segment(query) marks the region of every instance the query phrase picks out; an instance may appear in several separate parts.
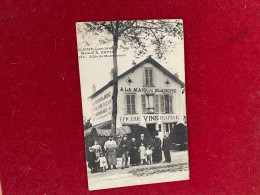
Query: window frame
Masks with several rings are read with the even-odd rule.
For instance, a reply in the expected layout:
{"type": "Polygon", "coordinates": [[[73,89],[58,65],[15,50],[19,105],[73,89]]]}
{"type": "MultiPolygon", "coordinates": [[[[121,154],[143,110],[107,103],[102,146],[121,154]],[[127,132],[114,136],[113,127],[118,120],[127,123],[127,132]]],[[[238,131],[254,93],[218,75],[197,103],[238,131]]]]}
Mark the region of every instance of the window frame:
{"type": "Polygon", "coordinates": [[[137,103],[136,94],[131,93],[127,93],[126,95],[125,93],[125,114],[137,114],[137,110],[136,107],[137,103]],[[130,112],[128,112],[128,109],[127,96],[130,96],[130,100],[129,99],[130,107],[130,112]],[[133,106],[132,103],[132,99],[131,97],[134,96],[134,104],[133,106]],[[134,113],[133,111],[133,107],[134,105],[134,113]]]}
{"type": "Polygon", "coordinates": [[[160,96],[159,100],[160,98],[159,106],[160,104],[160,109],[159,107],[160,113],[170,114],[173,114],[174,113],[173,109],[174,111],[173,106],[173,95],[169,94],[163,94],[158,96],[160,96]],[[167,102],[166,100],[166,95],[168,98],[167,102]],[[163,98],[163,103],[162,101],[163,98]]]}
{"type": "Polygon", "coordinates": [[[144,78],[143,86],[146,87],[155,87],[154,82],[154,71],[153,67],[144,67],[143,74],[143,80],[144,78]],[[146,70],[148,70],[147,73],[147,78],[146,75],[146,70]],[[146,79],[148,79],[148,83],[147,84],[146,79]],[[151,74],[150,76],[150,72],[151,70],[151,74]]]}
{"type": "Polygon", "coordinates": [[[152,93],[149,93],[145,94],[141,94],[141,98],[142,112],[144,114],[158,114],[160,110],[159,97],[159,95],[152,93]],[[147,107],[147,104],[146,103],[148,98],[148,103],[150,103],[150,101],[149,97],[152,96],[153,107],[147,107]],[[158,102],[156,104],[156,98],[158,102]],[[158,105],[158,108],[155,106],[158,105]],[[144,107],[145,105],[145,109],[144,107]],[[152,110],[154,111],[151,111],[152,110]]]}

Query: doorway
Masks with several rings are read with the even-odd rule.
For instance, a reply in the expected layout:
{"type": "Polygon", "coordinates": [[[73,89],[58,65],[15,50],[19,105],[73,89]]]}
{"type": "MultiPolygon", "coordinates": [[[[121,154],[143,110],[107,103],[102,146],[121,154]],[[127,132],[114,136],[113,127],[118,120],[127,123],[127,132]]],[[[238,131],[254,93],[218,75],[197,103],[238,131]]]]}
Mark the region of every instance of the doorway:
{"type": "Polygon", "coordinates": [[[152,124],[146,124],[148,130],[152,138],[154,138],[154,135],[156,131],[156,123],[152,124]]]}
{"type": "Polygon", "coordinates": [[[164,130],[164,134],[168,132],[169,133],[171,133],[174,127],[177,123],[176,122],[174,123],[165,123],[163,124],[164,130]]]}

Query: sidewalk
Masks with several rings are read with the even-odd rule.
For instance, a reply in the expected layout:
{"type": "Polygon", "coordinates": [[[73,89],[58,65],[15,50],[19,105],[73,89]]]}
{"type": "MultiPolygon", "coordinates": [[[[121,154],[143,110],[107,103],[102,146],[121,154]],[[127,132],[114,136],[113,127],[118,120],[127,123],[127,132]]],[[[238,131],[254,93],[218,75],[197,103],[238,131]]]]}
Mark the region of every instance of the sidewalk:
{"type": "MultiPolygon", "coordinates": [[[[127,186],[134,185],[138,185],[154,183],[169,182],[171,181],[184,180],[189,178],[189,173],[188,169],[182,170],[183,171],[169,172],[157,173],[152,175],[144,176],[136,176],[131,173],[137,169],[142,169],[144,170],[152,168],[156,168],[160,169],[160,167],[170,165],[177,165],[181,163],[188,163],[188,151],[178,151],[176,152],[171,152],[171,156],[172,162],[170,163],[160,163],[149,165],[129,166],[129,168],[121,169],[121,165],[122,159],[120,158],[117,159],[117,169],[108,170],[105,172],[100,172],[91,174],[90,169],[88,169],[88,179],[89,189],[92,190],[111,188],[127,186]]],[[[164,156],[163,159],[164,162],[164,156]]]]}

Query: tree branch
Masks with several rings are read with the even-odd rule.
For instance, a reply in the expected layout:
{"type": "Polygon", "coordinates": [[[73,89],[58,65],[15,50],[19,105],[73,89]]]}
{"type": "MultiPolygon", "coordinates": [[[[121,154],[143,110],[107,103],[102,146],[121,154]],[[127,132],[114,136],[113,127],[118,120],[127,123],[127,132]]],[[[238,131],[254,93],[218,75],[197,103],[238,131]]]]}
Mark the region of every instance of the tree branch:
{"type": "Polygon", "coordinates": [[[136,21],[134,21],[126,27],[124,29],[120,30],[118,34],[119,34],[119,36],[123,33],[134,25],[135,22],[136,24],[136,21]]]}
{"type": "Polygon", "coordinates": [[[111,28],[113,27],[111,26],[110,28],[107,24],[106,26],[106,22],[101,22],[100,24],[112,34],[114,33],[111,28]]]}
{"type": "Polygon", "coordinates": [[[112,33],[113,35],[115,31],[114,30],[113,22],[111,20],[110,23],[112,31],[112,33]]]}

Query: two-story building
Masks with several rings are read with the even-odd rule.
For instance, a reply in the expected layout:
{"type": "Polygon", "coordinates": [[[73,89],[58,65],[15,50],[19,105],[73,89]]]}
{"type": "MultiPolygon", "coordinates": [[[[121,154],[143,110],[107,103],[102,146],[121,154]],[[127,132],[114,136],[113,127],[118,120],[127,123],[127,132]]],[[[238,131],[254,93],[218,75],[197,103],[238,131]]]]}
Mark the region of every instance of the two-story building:
{"type": "MultiPolygon", "coordinates": [[[[118,77],[118,94],[117,103],[118,107],[117,120],[117,128],[124,126],[130,126],[139,125],[148,128],[152,136],[157,129],[159,131],[159,135],[162,139],[164,133],[171,131],[169,130],[174,127],[175,124],[183,122],[183,117],[186,116],[185,103],[185,94],[182,93],[184,87],[184,83],[152,58],[150,57],[135,65],[118,77]]],[[[112,79],[110,82],[90,96],[92,107],[91,114],[92,112],[91,122],[94,127],[100,128],[104,127],[106,130],[110,123],[111,125],[112,113],[112,104],[113,82],[112,79]]]]}

